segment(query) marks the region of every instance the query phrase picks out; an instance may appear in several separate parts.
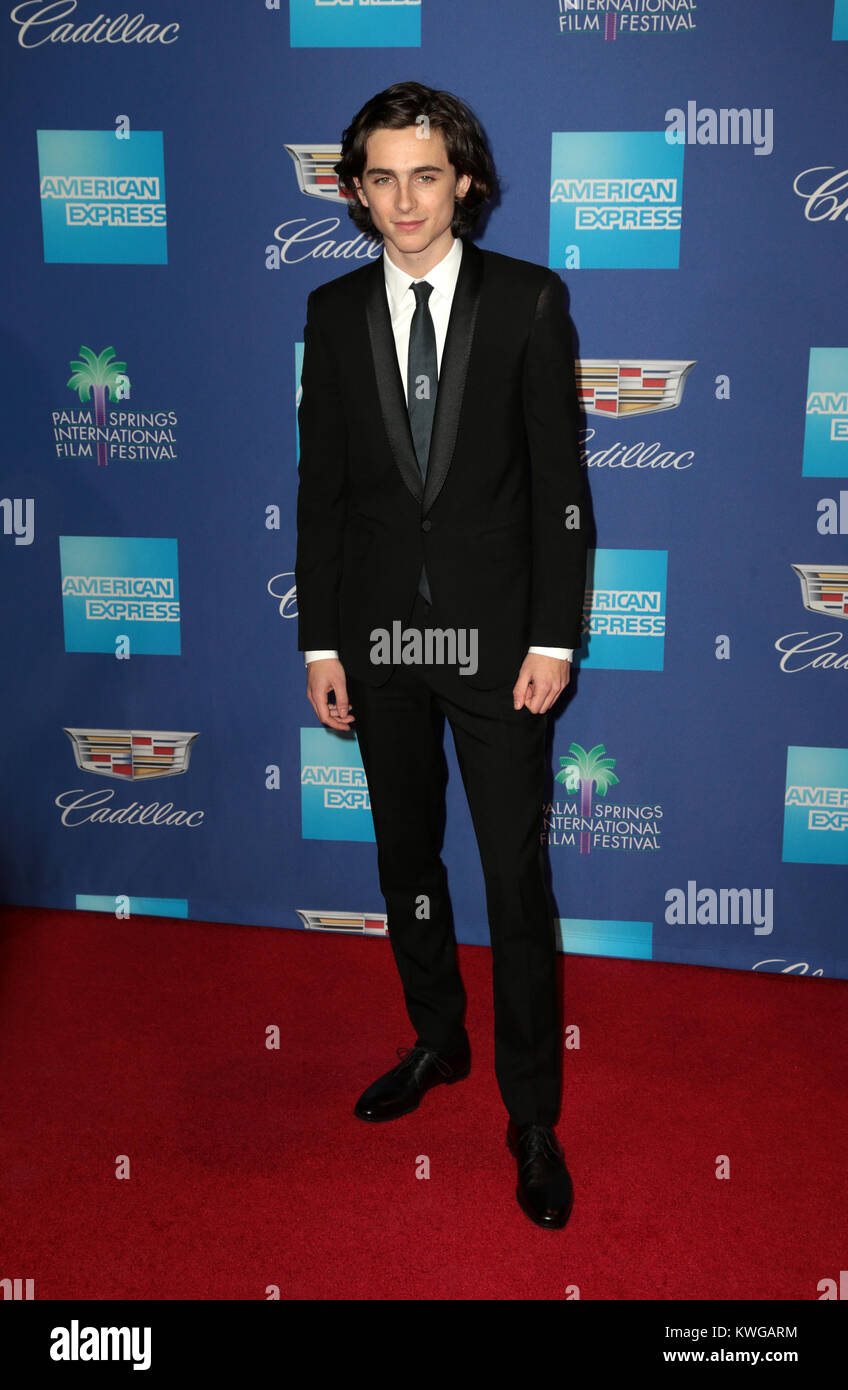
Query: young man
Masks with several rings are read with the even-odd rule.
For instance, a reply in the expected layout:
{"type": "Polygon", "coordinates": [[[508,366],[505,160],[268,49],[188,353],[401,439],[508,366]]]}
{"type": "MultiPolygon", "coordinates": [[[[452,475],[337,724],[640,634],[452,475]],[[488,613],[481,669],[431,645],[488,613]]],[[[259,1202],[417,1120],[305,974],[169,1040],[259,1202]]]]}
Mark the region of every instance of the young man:
{"type": "Polygon", "coordinates": [[[337,172],[357,228],[384,240],[381,259],[323,285],[309,295],[302,376],[296,575],[300,649],[306,653],[308,699],[326,727],[346,732],[354,722],[367,779],[390,939],[416,1041],[399,1063],[365,1090],[354,1110],[361,1120],[387,1121],[412,1111],[432,1086],[464,1080],[471,1066],[445,870],[440,858],[444,804],[444,716],[451,726],[484,871],[493,960],[496,1076],[509,1117],[506,1141],[517,1160],[519,1204],[543,1228],[562,1228],[570,1215],[573,1188],[554,1129],[559,1106],[561,1047],[553,909],[543,875],[540,836],[544,796],[546,715],[568,683],[572,649],[580,644],[586,548],[573,355],[559,277],[547,268],[476,248],[468,235],[497,182],[480,124],[459,99],[414,83],[401,83],[371,98],[345,132],[337,172]]]}

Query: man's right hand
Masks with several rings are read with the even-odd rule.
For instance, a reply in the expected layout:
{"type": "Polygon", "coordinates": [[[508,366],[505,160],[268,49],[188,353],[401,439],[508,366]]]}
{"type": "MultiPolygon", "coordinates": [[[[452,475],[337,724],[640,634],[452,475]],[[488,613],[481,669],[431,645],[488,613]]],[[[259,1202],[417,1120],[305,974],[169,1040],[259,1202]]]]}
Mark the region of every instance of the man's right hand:
{"type": "Polygon", "coordinates": [[[328,727],[341,731],[347,731],[354,718],[348,699],[345,673],[341,663],[337,658],[313,660],[307,664],[307,696],[321,722],[328,727]]]}

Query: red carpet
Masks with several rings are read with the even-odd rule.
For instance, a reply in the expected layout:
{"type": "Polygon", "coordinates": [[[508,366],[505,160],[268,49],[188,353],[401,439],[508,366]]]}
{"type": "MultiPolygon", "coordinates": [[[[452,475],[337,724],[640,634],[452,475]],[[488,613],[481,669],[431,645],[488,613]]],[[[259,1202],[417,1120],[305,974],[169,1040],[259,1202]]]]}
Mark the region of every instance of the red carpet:
{"type": "Polygon", "coordinates": [[[514,1162],[504,1144],[506,1116],[494,1077],[489,950],[460,947],[473,1055],[469,1080],[430,1092],[414,1114],[385,1125],[365,1125],[350,1113],[358,1094],[412,1042],[388,941],[151,918],[120,921],[97,914],[10,908],[3,911],[0,947],[3,1224],[0,1277],[35,1278],[35,1299],[264,1299],[273,1284],[283,1299],[474,1300],[581,1299],[816,1299],[819,1280],[838,1277],[846,1259],[846,982],[588,957],[564,957],[564,1023],[580,1025],[581,1049],[564,1052],[564,1109],[557,1129],[575,1185],[575,1209],[564,1232],[539,1231],[514,1201],[514,1162]],[[265,1049],[266,1028],[280,1027],[280,1050],[265,1049]],[[130,1157],[130,1180],[114,1177],[121,1154],[130,1157]],[[715,1179],[718,1156],[729,1156],[729,1180],[715,1179]],[[414,1176],[420,1155],[430,1158],[429,1180],[414,1176]]]}

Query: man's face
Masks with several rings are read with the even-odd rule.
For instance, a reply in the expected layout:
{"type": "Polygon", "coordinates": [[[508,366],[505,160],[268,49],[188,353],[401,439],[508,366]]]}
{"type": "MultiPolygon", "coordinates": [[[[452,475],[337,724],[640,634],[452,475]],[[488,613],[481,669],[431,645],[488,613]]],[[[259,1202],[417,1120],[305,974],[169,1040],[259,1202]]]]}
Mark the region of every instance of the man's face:
{"type": "Polygon", "coordinates": [[[455,199],[463,197],[472,183],[469,175],[458,176],[449,161],[441,131],[432,130],[425,136],[422,128],[411,126],[399,130],[381,129],[374,132],[367,141],[365,166],[361,180],[355,180],[359,200],[369,209],[375,226],[392,252],[392,260],[413,267],[426,260],[433,264],[450,248],[455,199]]]}

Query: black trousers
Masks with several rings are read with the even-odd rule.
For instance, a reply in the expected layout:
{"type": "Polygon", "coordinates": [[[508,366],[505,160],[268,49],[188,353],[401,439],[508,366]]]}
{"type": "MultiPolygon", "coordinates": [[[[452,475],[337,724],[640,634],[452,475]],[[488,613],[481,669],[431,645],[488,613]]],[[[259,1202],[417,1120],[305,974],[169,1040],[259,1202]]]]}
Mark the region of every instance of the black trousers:
{"type": "MultiPolygon", "coordinates": [[[[443,747],[444,717],[449,721],[479,849],[484,877],[492,950],[496,1078],[509,1116],[518,1123],[554,1124],[559,1110],[561,1041],[557,981],[557,952],[553,908],[544,878],[540,836],[545,785],[546,716],[513,709],[512,686],[483,691],[472,689],[454,666],[395,666],[385,685],[374,688],[351,676],[347,686],[368,785],[377,846],[380,887],[385,899],[389,936],[417,1044],[450,1053],[464,1040],[465,993],[457,967],[453,920],[442,854],[447,766],[443,747]]],[[[419,594],[406,627],[439,626],[434,611],[419,594]]]]}

